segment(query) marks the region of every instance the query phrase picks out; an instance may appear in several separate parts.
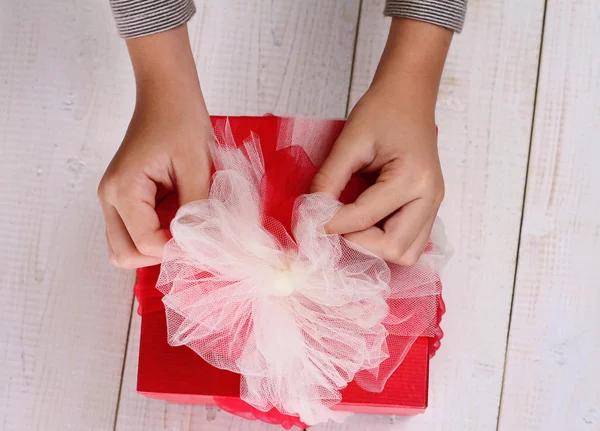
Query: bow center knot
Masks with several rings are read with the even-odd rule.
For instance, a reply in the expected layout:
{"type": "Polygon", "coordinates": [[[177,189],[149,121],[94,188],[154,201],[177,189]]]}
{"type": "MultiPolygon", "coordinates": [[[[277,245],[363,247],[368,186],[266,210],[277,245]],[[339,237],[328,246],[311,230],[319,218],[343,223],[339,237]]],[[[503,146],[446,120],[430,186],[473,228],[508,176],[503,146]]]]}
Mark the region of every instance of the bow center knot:
{"type": "Polygon", "coordinates": [[[294,291],[295,285],[298,282],[295,278],[293,269],[291,265],[286,265],[275,270],[271,279],[266,283],[266,287],[271,295],[281,297],[286,297],[291,295],[294,291]]]}

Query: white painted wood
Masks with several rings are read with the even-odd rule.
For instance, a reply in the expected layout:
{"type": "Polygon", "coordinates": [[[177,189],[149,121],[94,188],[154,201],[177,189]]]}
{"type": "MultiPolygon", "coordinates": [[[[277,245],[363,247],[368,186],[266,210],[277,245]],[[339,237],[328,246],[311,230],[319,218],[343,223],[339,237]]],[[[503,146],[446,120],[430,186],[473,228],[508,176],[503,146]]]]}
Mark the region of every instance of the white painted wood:
{"type": "MultiPolygon", "coordinates": [[[[512,291],[528,151],[543,9],[543,1],[506,0],[499,2],[474,1],[470,1],[464,33],[455,36],[443,78],[437,114],[440,151],[446,182],[447,195],[441,213],[456,253],[446,272],[444,295],[448,310],[442,322],[445,333],[441,349],[431,363],[429,407],[425,414],[412,418],[400,418],[357,416],[348,420],[343,426],[331,424],[314,427],[315,431],[396,430],[484,431],[496,429],[504,362],[508,320],[512,291]]],[[[363,2],[351,95],[354,102],[367,87],[384,44],[387,27],[381,15],[383,0],[363,2]]]]}
{"type": "MultiPolygon", "coordinates": [[[[202,86],[210,113],[233,115],[262,115],[268,112],[293,116],[344,117],[349,86],[356,24],[359,10],[359,0],[322,1],[318,0],[302,1],[287,0],[275,2],[265,0],[229,1],[206,0],[198,3],[198,15],[190,25],[190,32],[202,86]]],[[[135,392],[139,341],[139,319],[134,316],[127,356],[116,430],[193,430],[200,429],[208,431],[232,430],[268,430],[282,428],[256,422],[250,422],[200,406],[181,406],[144,398],[135,392]]]]}
{"type": "Polygon", "coordinates": [[[234,1],[204,0],[198,3],[198,13],[190,26],[191,38],[202,86],[209,110],[213,114],[236,115],[261,115],[268,113],[283,115],[343,118],[345,113],[359,5],[359,0],[305,0],[301,1],[283,0],[275,2],[268,0],[234,1]]]}
{"type": "Polygon", "coordinates": [[[503,431],[522,430],[600,430],[600,228],[600,87],[600,4],[594,0],[571,1],[565,0],[548,0],[538,93],[514,301],[499,429],[503,431]]]}
{"type": "Polygon", "coordinates": [[[131,292],[132,274],[116,270],[109,264],[104,243],[104,226],[96,195],[97,183],[123,135],[134,97],[130,68],[125,51],[118,41],[107,2],[19,2],[0,0],[0,229],[2,237],[0,244],[0,317],[0,428],[7,431],[48,430],[111,430],[113,426],[132,298],[131,292]]]}

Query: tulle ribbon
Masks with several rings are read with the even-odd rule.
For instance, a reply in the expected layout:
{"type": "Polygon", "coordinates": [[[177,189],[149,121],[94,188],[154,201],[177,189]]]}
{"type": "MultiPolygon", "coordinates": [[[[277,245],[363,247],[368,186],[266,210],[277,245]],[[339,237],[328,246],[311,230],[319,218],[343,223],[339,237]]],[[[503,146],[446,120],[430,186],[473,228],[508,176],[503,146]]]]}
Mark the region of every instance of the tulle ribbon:
{"type": "Polygon", "coordinates": [[[316,167],[300,145],[277,149],[290,157],[287,180],[269,175],[257,135],[252,135],[240,146],[236,145],[226,122],[218,127],[213,156],[215,170],[208,200],[192,202],[180,208],[171,224],[172,239],[166,246],[157,288],[164,294],[169,344],[187,345],[211,365],[241,374],[240,398],[262,412],[275,408],[281,413],[299,417],[302,422],[312,425],[331,419],[341,421],[349,414],[331,409],[341,400],[340,390],[353,380],[366,390],[380,392],[417,337],[436,335],[440,297],[439,273],[447,258],[443,229],[437,220],[426,252],[416,265],[409,267],[391,265],[339,236],[325,233],[324,226],[342,205],[330,194],[293,194],[294,187],[311,179],[316,167]],[[291,221],[275,216],[280,205],[293,205],[291,221]]]}

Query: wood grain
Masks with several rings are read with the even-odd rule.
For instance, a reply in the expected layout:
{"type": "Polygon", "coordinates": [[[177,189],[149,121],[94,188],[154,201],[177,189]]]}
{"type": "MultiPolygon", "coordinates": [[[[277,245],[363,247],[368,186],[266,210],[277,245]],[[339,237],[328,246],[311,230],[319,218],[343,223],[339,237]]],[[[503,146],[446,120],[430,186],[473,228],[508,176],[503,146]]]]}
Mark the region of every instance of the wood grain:
{"type": "Polygon", "coordinates": [[[198,14],[192,23],[190,31],[201,82],[210,113],[226,115],[261,115],[268,114],[336,118],[344,117],[349,84],[359,5],[359,0],[320,1],[316,0],[303,1],[283,0],[222,1],[211,0],[198,2],[198,14]]]}
{"type": "MultiPolygon", "coordinates": [[[[203,90],[211,114],[242,115],[262,115],[269,112],[281,115],[339,118],[345,115],[359,6],[359,0],[325,1],[313,0],[300,2],[291,0],[277,1],[255,0],[243,2],[209,0],[198,3],[198,14],[190,26],[190,32],[203,90]]],[[[280,428],[257,422],[248,422],[224,412],[199,406],[181,406],[144,398],[135,391],[139,342],[137,338],[139,330],[138,316],[134,316],[127,356],[116,430],[191,430],[200,429],[208,431],[232,430],[267,430],[280,428]]]]}
{"type": "Polygon", "coordinates": [[[14,2],[2,0],[0,4],[0,180],[0,228],[2,235],[0,246],[1,325],[0,330],[0,428],[4,430],[109,430],[113,427],[132,299],[131,291],[132,275],[112,268],[106,255],[104,225],[96,196],[97,182],[120,141],[130,115],[134,96],[130,69],[125,51],[118,41],[107,2],[14,2]]]}
{"type": "Polygon", "coordinates": [[[600,171],[597,166],[600,155],[600,32],[600,4],[594,0],[573,2],[566,0],[548,0],[530,164],[527,187],[503,396],[499,430],[600,430],[600,265],[600,171]]]}
{"type": "MultiPolygon", "coordinates": [[[[509,311],[511,300],[529,142],[544,1],[505,0],[498,2],[470,1],[464,33],[455,36],[443,78],[438,106],[439,144],[447,191],[441,214],[456,251],[444,277],[444,295],[449,309],[442,322],[445,333],[441,349],[431,363],[429,408],[424,415],[409,418],[355,416],[342,425],[328,424],[315,427],[315,431],[353,430],[398,430],[483,431],[496,429],[504,364],[509,311]]],[[[363,2],[350,101],[355,102],[367,88],[384,44],[388,25],[381,15],[383,1],[363,2]]]]}

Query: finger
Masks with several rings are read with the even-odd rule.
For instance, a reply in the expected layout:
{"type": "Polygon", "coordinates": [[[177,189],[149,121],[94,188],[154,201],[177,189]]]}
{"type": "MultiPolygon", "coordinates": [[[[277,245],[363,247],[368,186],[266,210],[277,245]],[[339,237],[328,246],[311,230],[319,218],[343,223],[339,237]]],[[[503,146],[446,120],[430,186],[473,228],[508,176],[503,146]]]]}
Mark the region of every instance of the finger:
{"type": "Polygon", "coordinates": [[[431,217],[433,206],[428,200],[422,199],[418,199],[404,206],[385,223],[383,228],[386,238],[386,251],[384,259],[400,264],[407,265],[412,262],[405,261],[403,258],[405,254],[414,243],[425,226],[431,217]]]}
{"type": "Polygon", "coordinates": [[[357,153],[360,147],[368,147],[355,140],[359,138],[353,138],[351,133],[343,131],[333,146],[330,153],[314,178],[311,187],[311,193],[321,192],[333,194],[337,199],[339,197],[354,173],[370,163],[366,154],[357,153]]]}
{"type": "Polygon", "coordinates": [[[427,222],[423,227],[421,231],[413,243],[403,255],[400,260],[402,264],[407,266],[414,265],[420,258],[422,256],[429,241],[433,225],[436,217],[435,213],[427,222]]]}
{"type": "Polygon", "coordinates": [[[385,222],[383,229],[373,227],[361,232],[356,232],[345,235],[345,238],[372,252],[385,260],[395,263],[404,265],[409,264],[402,259],[405,254],[418,237],[424,226],[431,216],[431,204],[422,199],[417,199],[405,205],[385,222]]]}
{"type": "Polygon", "coordinates": [[[155,200],[157,189],[156,184],[147,177],[143,181],[137,184],[131,184],[127,190],[119,195],[114,203],[114,207],[117,211],[127,231],[130,238],[137,249],[143,255],[157,257],[162,257],[164,246],[168,240],[166,233],[161,227],[160,221],[155,209],[155,200]]]}
{"type": "Polygon", "coordinates": [[[103,209],[106,225],[108,239],[113,251],[117,266],[130,269],[159,264],[161,261],[161,257],[147,256],[143,255],[135,246],[116,208],[107,205],[103,205],[103,209]]]}
{"type": "Polygon", "coordinates": [[[176,183],[179,205],[181,206],[197,200],[207,199],[208,195],[212,163],[210,155],[207,151],[202,157],[190,159],[195,161],[194,165],[187,165],[181,166],[175,171],[176,183]]]}
{"type": "Polygon", "coordinates": [[[343,206],[326,225],[326,231],[330,233],[343,234],[362,231],[371,227],[391,214],[399,208],[408,203],[412,198],[407,188],[400,189],[397,181],[390,180],[377,182],[366,190],[357,198],[355,202],[343,206]]]}

